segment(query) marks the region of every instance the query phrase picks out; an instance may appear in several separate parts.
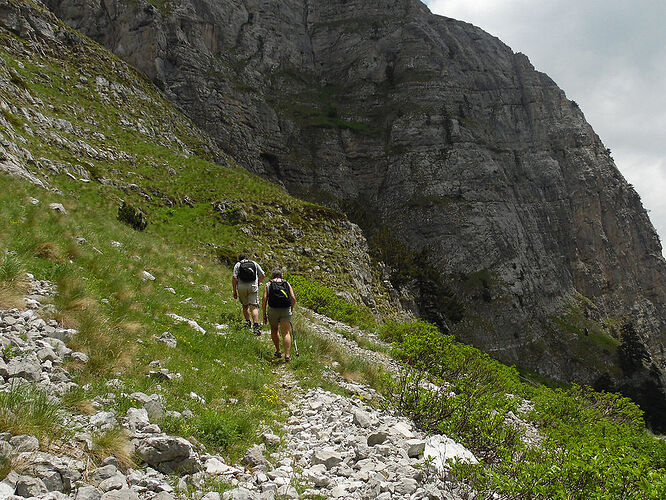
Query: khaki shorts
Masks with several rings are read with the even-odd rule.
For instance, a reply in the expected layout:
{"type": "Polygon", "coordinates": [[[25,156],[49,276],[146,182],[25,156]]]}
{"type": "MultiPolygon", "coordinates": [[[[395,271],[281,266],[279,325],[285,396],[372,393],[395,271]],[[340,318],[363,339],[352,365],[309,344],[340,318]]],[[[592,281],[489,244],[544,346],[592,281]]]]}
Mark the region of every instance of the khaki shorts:
{"type": "Polygon", "coordinates": [[[258,293],[259,287],[253,283],[246,283],[238,280],[237,285],[238,298],[242,305],[257,305],[258,307],[259,302],[258,293]]]}
{"type": "Polygon", "coordinates": [[[272,308],[268,305],[267,314],[268,320],[271,325],[276,325],[281,322],[291,322],[292,316],[292,312],[291,307],[281,308],[272,308]]]}

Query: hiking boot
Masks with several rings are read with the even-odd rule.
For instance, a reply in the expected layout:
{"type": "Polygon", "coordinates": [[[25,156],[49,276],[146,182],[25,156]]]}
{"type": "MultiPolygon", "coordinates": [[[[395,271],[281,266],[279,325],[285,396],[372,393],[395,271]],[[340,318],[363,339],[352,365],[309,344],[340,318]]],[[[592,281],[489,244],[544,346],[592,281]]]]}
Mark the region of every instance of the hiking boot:
{"type": "Polygon", "coordinates": [[[247,329],[251,329],[252,325],[252,324],[250,320],[246,320],[245,325],[245,326],[247,329]]]}
{"type": "Polygon", "coordinates": [[[260,336],[262,332],[261,331],[261,327],[258,323],[254,323],[253,327],[253,331],[255,335],[260,336]]]}
{"type": "Polygon", "coordinates": [[[287,363],[291,361],[291,357],[285,356],[284,361],[287,363]]]}
{"type": "Polygon", "coordinates": [[[274,357],[277,359],[278,359],[282,357],[282,353],[277,351],[274,353],[274,357]]]}

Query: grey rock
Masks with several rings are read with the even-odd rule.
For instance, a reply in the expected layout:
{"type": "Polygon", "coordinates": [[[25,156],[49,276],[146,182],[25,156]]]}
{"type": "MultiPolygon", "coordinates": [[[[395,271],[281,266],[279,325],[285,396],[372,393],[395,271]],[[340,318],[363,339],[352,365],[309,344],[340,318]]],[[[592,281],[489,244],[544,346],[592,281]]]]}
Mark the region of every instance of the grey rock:
{"type": "Polygon", "coordinates": [[[278,436],[274,434],[270,433],[263,433],[262,436],[262,440],[263,438],[265,444],[269,446],[276,446],[280,444],[281,438],[278,436]]]}
{"type": "Polygon", "coordinates": [[[26,476],[20,476],[16,484],[16,495],[23,497],[34,497],[46,494],[48,490],[42,480],[37,478],[26,476]]]}
{"type": "Polygon", "coordinates": [[[425,441],[418,439],[411,439],[406,442],[407,446],[407,453],[410,458],[416,458],[423,455],[425,447],[425,441]]]}
{"type": "Polygon", "coordinates": [[[128,487],[126,479],[124,475],[120,474],[117,474],[100,482],[98,486],[101,491],[106,492],[113,490],[120,490],[128,487]]]}
{"type": "Polygon", "coordinates": [[[194,454],[191,443],[184,438],[171,436],[157,436],[147,438],[141,441],[136,451],[137,455],[146,463],[160,471],[168,474],[177,472],[184,473],[192,473],[200,468],[200,464],[194,454]]]}
{"type": "Polygon", "coordinates": [[[221,500],[221,497],[219,493],[215,492],[208,492],[200,499],[203,500],[221,500]]]}
{"type": "Polygon", "coordinates": [[[372,425],[372,421],[368,413],[361,410],[355,410],[353,416],[353,423],[358,426],[363,428],[367,428],[372,425]]]}
{"type": "Polygon", "coordinates": [[[367,442],[368,446],[373,446],[384,443],[388,436],[387,432],[383,431],[378,431],[370,434],[367,438],[367,442]]]}
{"type": "Polygon", "coordinates": [[[174,348],[177,347],[177,340],[175,336],[169,332],[165,330],[160,336],[155,338],[159,341],[163,343],[170,347],[174,348]]]}
{"type": "Polygon", "coordinates": [[[138,494],[130,489],[126,488],[119,490],[114,490],[103,493],[101,500],[139,500],[138,494]]]}
{"type": "Polygon", "coordinates": [[[100,500],[102,495],[101,491],[93,486],[89,485],[85,485],[78,488],[75,496],[75,500],[100,500]]]}
{"type": "Polygon", "coordinates": [[[314,465],[319,464],[325,465],[327,469],[331,469],[341,463],[344,457],[339,453],[334,450],[330,449],[317,449],[312,456],[312,462],[314,465]]]}
{"type": "Polygon", "coordinates": [[[158,399],[153,399],[144,403],[144,408],[146,411],[149,419],[154,420],[160,420],[164,418],[165,412],[163,403],[158,399]]]}
{"type": "Polygon", "coordinates": [[[416,491],[418,487],[418,483],[415,479],[409,478],[402,478],[395,487],[395,493],[402,495],[411,495],[416,491]]]}
{"type": "Polygon", "coordinates": [[[127,412],[128,427],[132,430],[140,430],[151,424],[150,423],[147,410],[144,408],[139,409],[139,408],[130,407],[127,412]]]}
{"type": "Polygon", "coordinates": [[[67,214],[67,212],[64,206],[60,203],[50,203],[49,205],[49,209],[56,212],[63,214],[67,214]]]}
{"type": "Polygon", "coordinates": [[[29,435],[18,435],[11,438],[9,442],[14,449],[14,451],[18,453],[23,452],[33,452],[39,450],[39,442],[37,438],[33,436],[29,435]]]}
{"type": "Polygon", "coordinates": [[[118,474],[118,470],[116,466],[110,464],[96,469],[91,472],[89,478],[93,485],[99,485],[103,481],[110,478],[114,477],[118,474]]]}
{"type": "Polygon", "coordinates": [[[29,356],[12,358],[7,364],[8,377],[12,378],[13,377],[22,378],[32,382],[40,381],[41,371],[41,365],[39,360],[36,355],[32,354],[27,355],[29,356]]]}
{"type": "Polygon", "coordinates": [[[13,447],[9,442],[2,440],[0,440],[0,457],[9,457],[13,452],[13,447]]]}
{"type": "MultiPolygon", "coordinates": [[[[173,494],[165,491],[161,491],[156,494],[156,495],[152,497],[152,500],[176,500],[176,499],[173,494]]],[[[210,495],[210,493],[203,496],[202,499],[203,500],[205,499],[207,495],[210,495]]]]}
{"type": "Polygon", "coordinates": [[[265,450],[265,446],[262,444],[260,445],[255,445],[248,449],[247,453],[244,456],[241,461],[242,463],[251,467],[254,467],[262,465],[268,465],[269,463],[263,454],[265,450]]]}
{"type": "Polygon", "coordinates": [[[89,420],[91,426],[106,430],[114,428],[118,426],[117,420],[115,416],[112,412],[106,412],[102,411],[95,414],[89,420]]]}
{"type": "Polygon", "coordinates": [[[224,492],[222,496],[223,500],[258,500],[259,496],[257,493],[245,488],[240,487],[224,492]]]}

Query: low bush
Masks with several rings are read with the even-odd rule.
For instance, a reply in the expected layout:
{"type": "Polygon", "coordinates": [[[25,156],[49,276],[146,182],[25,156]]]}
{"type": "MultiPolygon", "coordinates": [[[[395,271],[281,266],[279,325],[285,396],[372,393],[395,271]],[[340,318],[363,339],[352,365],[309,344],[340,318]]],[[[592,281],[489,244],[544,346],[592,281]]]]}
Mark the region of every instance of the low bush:
{"type": "Polygon", "coordinates": [[[286,277],[292,285],[298,301],[303,305],[317,312],[350,325],[357,326],[367,329],[376,329],[376,322],[372,315],[370,310],[366,307],[350,303],[336,296],[333,290],[305,277],[296,275],[291,275],[286,277]]]}
{"type": "Polygon", "coordinates": [[[142,231],[146,229],[148,222],[143,212],[124,201],[120,208],[119,206],[117,219],[122,222],[129,225],[135,230],[142,231]]]}
{"type": "Polygon", "coordinates": [[[471,449],[482,462],[477,466],[458,464],[453,469],[454,475],[480,491],[495,491],[513,498],[638,499],[666,498],[666,442],[654,438],[645,430],[641,410],[627,398],[620,395],[597,392],[590,388],[575,385],[562,389],[528,385],[521,382],[515,369],[501,364],[472,347],[460,344],[428,323],[414,322],[403,324],[387,324],[380,329],[382,337],[393,342],[395,355],[405,363],[400,377],[386,385],[387,400],[394,408],[414,419],[419,426],[428,431],[445,433],[471,449]],[[520,399],[529,399],[534,409],[520,417],[536,426],[541,436],[541,444],[530,447],[520,439],[522,432],[506,420],[509,411],[516,413],[520,399]]]}

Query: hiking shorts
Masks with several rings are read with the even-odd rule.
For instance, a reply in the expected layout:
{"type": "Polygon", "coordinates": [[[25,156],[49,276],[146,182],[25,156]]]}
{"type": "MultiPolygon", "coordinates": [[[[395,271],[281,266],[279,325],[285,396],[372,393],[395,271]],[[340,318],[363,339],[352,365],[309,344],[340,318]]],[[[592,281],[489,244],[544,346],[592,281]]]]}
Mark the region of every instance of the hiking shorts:
{"type": "Polygon", "coordinates": [[[273,308],[268,305],[267,314],[268,320],[270,324],[274,326],[281,322],[291,322],[292,316],[292,311],[291,307],[281,308],[273,308]]]}
{"type": "Polygon", "coordinates": [[[259,288],[256,284],[243,282],[239,280],[237,283],[238,298],[243,306],[252,305],[258,306],[259,302],[258,292],[259,288]]]}

